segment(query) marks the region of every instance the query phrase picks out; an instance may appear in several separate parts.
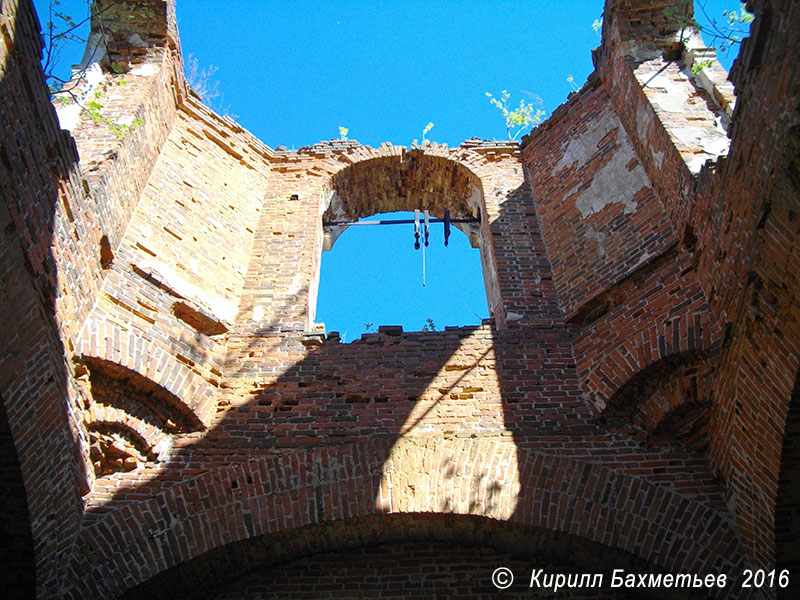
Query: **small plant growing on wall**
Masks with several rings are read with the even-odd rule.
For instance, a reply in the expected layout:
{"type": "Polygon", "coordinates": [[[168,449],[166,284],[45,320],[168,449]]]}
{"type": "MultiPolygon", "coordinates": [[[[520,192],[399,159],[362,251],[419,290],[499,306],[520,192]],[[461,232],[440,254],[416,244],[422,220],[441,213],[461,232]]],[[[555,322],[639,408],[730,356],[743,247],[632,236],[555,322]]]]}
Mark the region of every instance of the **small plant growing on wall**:
{"type": "Polygon", "coordinates": [[[425,145],[432,143],[428,140],[426,138],[427,133],[432,129],[434,125],[433,122],[429,122],[425,127],[423,130],[422,137],[422,144],[425,145]]]}
{"type": "Polygon", "coordinates": [[[528,130],[541,121],[545,114],[544,110],[540,108],[534,108],[533,103],[526,103],[522,100],[517,108],[513,109],[509,108],[509,102],[511,95],[506,90],[502,90],[499,100],[487,91],[486,94],[492,104],[501,112],[504,119],[507,134],[509,140],[516,140],[520,133],[528,130]]]}
{"type": "MultiPolygon", "coordinates": [[[[745,3],[737,2],[738,9],[722,10],[721,19],[709,14],[706,0],[697,0],[693,5],[700,10],[695,13],[695,18],[690,17],[690,8],[692,0],[684,0],[685,9],[668,8],[664,10],[665,16],[677,18],[681,28],[680,42],[683,42],[687,33],[702,33],[709,45],[725,55],[741,43],[742,39],[749,33],[749,27],[754,18],[753,14],[747,11],[745,3]]],[[[691,69],[694,74],[698,74],[705,68],[711,65],[712,61],[706,60],[692,65],[691,69]]]]}
{"type": "Polygon", "coordinates": [[[422,328],[421,331],[426,332],[433,332],[437,331],[436,326],[434,322],[431,318],[427,318],[425,323],[422,328]]]}

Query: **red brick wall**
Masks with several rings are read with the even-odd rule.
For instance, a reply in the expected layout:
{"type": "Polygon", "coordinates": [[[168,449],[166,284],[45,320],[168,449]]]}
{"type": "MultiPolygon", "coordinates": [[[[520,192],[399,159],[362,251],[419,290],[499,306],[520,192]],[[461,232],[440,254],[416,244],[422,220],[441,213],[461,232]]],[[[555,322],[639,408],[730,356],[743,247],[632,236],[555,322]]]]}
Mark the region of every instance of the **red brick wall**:
{"type": "MultiPolygon", "coordinates": [[[[301,556],[323,551],[326,544],[347,542],[358,546],[391,530],[392,517],[424,513],[418,526],[402,530],[418,539],[435,539],[445,523],[436,523],[450,512],[463,517],[465,531],[498,544],[496,527],[503,526],[534,544],[538,538],[526,530],[567,533],[580,541],[566,553],[576,561],[582,544],[593,543],[606,547],[612,564],[627,566],[619,553],[646,554],[649,569],[736,572],[737,543],[733,527],[714,510],[656,483],[666,475],[657,466],[682,458],[674,452],[652,462],[657,473],[648,484],[639,470],[623,476],[600,444],[588,451],[599,463],[548,457],[555,445],[541,452],[515,450],[512,442],[430,439],[426,442],[409,438],[399,443],[345,444],[285,453],[280,457],[258,457],[250,450],[248,461],[189,477],[189,471],[163,493],[141,490],[138,499],[94,514],[80,539],[81,555],[75,559],[72,597],[85,597],[95,591],[110,595],[129,586],[123,581],[124,571],[112,556],[133,556],[140,581],[174,565],[173,574],[181,580],[192,559],[206,559],[209,575],[230,561],[246,564],[247,552],[236,550],[243,543],[253,544],[252,551],[274,553],[295,547],[301,556]],[[520,486],[514,485],[515,474],[506,464],[516,453],[520,486]],[[258,542],[263,535],[279,537],[273,542],[258,542]],[[315,534],[296,527],[320,526],[315,534]],[[225,553],[211,551],[230,544],[225,553]],[[515,499],[505,490],[517,490],[515,499]],[[390,463],[383,460],[391,452],[390,463]]],[[[647,468],[648,461],[630,454],[619,459],[637,461],[639,469],[647,468]]],[[[517,537],[516,550],[526,556],[532,551],[517,537]]],[[[560,547],[539,539],[543,551],[560,547]]],[[[235,452],[228,451],[226,462],[236,463],[235,452]]],[[[170,474],[166,473],[157,484],[162,488],[170,474]]]]}
{"type": "MultiPolygon", "coordinates": [[[[312,554],[390,542],[423,544],[386,549],[371,568],[436,551],[455,519],[465,543],[446,565],[459,572],[478,567],[480,538],[498,552],[530,557],[557,554],[554,565],[592,569],[592,556],[606,555],[610,567],[738,574],[749,564],[771,566],[776,545],[773,525],[788,403],[798,370],[798,157],[796,66],[788,57],[799,16],[796,3],[759,5],[757,32],[737,66],[739,93],[728,158],[697,168],[713,152],[685,129],[708,130],[712,111],[698,103],[704,94],[670,62],[676,29],[663,18],[664,3],[610,3],[596,75],[521,145],[470,140],[459,147],[372,148],[337,140],[294,151],[269,149],[230,120],[218,117],[185,92],[172,2],[145,2],[155,15],[129,24],[152,48],[128,52],[113,39],[112,61],[128,56],[128,84],[103,89],[104,108],[116,117],[135,115],[143,121],[119,138],[106,125],[80,121],[69,136],[60,132],[36,62],[40,45],[30,4],[4,1],[0,98],[6,113],[2,131],[3,241],[0,251],[4,309],[0,381],[10,437],[2,463],[9,490],[25,489],[31,536],[6,540],[24,556],[35,545],[38,597],[102,598],[151,589],[192,590],[288,560],[308,572],[312,554]],[[313,303],[324,234],[321,216],[366,216],[378,211],[419,207],[480,216],[479,239],[493,320],[480,326],[429,333],[385,330],[348,345],[327,339],[315,328],[313,303]],[[643,77],[663,66],[664,88],[642,89],[643,77]],[[798,18],[775,25],[777,9],[798,18]],[[676,110],[675,98],[690,100],[687,111],[676,110]]],[[[414,574],[397,593],[414,594],[420,579],[414,574]]],[[[34,570],[29,567],[18,580],[29,592],[34,570]]],[[[477,578],[469,594],[485,593],[477,578]]]]}
{"type": "Polygon", "coordinates": [[[36,542],[36,584],[40,595],[57,591],[65,550],[71,543],[83,512],[81,496],[88,492],[93,477],[87,462],[89,442],[80,408],[80,382],[73,378],[72,353],[78,346],[79,330],[100,293],[104,273],[100,239],[105,236],[113,247],[120,240],[167,131],[171,128],[170,107],[175,108],[173,54],[166,59],[155,50],[151,57],[172,73],[171,77],[130,75],[131,96],[104,106],[112,118],[120,108],[144,118],[142,124],[119,139],[80,133],[80,123],[75,138],[60,129],[39,65],[42,45],[37,20],[29,1],[2,3],[2,69],[0,92],[3,115],[0,175],[3,198],[2,217],[3,344],[0,350],[0,389],[16,451],[29,508],[31,534],[36,542]],[[79,154],[84,168],[78,166],[79,154]]]}
{"type": "Polygon", "coordinates": [[[58,552],[65,552],[77,530],[82,511],[80,496],[83,465],[75,444],[79,417],[67,401],[70,386],[63,346],[75,332],[80,316],[86,314],[98,283],[93,267],[97,262],[90,248],[71,236],[85,239],[86,226],[67,217],[78,205],[69,199],[82,195],[74,144],[59,130],[38,63],[42,46],[37,19],[29,2],[0,2],[0,115],[0,295],[3,313],[0,322],[0,398],[4,404],[4,431],[9,437],[3,447],[4,494],[22,494],[4,503],[8,510],[0,544],[12,554],[7,567],[18,574],[9,579],[8,595],[31,598],[34,580],[40,591],[55,585],[58,552]],[[36,563],[29,562],[36,547],[36,563]]]}
{"type": "MultiPolygon", "coordinates": [[[[703,155],[703,148],[681,145],[679,131],[689,118],[703,128],[710,118],[695,113],[699,105],[690,101],[685,111],[669,112],[658,99],[659,90],[642,85],[654,69],[675,69],[658,56],[637,54],[614,27],[606,27],[599,66],[616,100],[617,109],[649,172],[660,167],[659,177],[652,177],[672,221],[691,254],[696,276],[721,335],[721,351],[711,381],[706,380],[704,396],[714,399],[709,432],[709,457],[726,484],[727,501],[735,513],[750,559],[767,568],[774,559],[774,509],[786,413],[800,354],[796,300],[798,286],[797,213],[797,105],[796,62],[788,57],[797,37],[797,2],[754,2],[749,6],[757,14],[752,37],[746,41],[731,73],[737,96],[728,155],[698,171],[693,161],[703,155]]],[[[614,18],[623,23],[641,19],[627,14],[623,4],[614,18]]],[[[672,73],[673,85],[681,84],[692,97],[687,77],[672,73]]],[[[728,101],[722,87],[715,100],[723,105],[728,101]]]]}
{"type": "Polygon", "coordinates": [[[526,164],[529,168],[537,210],[563,312],[568,321],[582,320],[580,312],[588,302],[650,260],[662,254],[677,241],[661,204],[655,196],[649,180],[604,89],[596,78],[529,136],[525,149],[526,164]]]}
{"type": "Polygon", "coordinates": [[[723,357],[723,367],[717,386],[720,402],[716,408],[711,453],[714,464],[724,475],[749,554],[758,565],[769,565],[774,559],[774,511],[787,410],[800,360],[800,316],[796,299],[800,281],[800,248],[798,244],[800,187],[797,179],[800,144],[797,107],[800,101],[796,61],[789,57],[796,44],[800,6],[793,2],[756,3],[754,34],[744,45],[731,74],[738,96],[732,129],[731,152],[720,175],[720,184],[700,189],[696,216],[698,241],[706,246],[698,262],[698,274],[721,323],[731,323],[731,341],[723,357]],[[753,435],[760,443],[752,444],[753,435]]]}
{"type": "Polygon", "coordinates": [[[575,358],[583,379],[586,391],[591,394],[598,409],[603,410],[607,404],[614,404],[618,393],[635,375],[661,364],[669,372],[698,357],[706,356],[715,350],[721,338],[720,330],[710,318],[707,302],[691,269],[691,257],[683,253],[655,263],[651,268],[638,273],[628,285],[615,288],[616,297],[604,297],[600,307],[608,311],[588,325],[579,329],[574,341],[575,358]]]}
{"type": "MultiPolygon", "coordinates": [[[[698,150],[681,145],[674,132],[684,126],[681,116],[658,107],[657,90],[639,87],[652,69],[668,67],[661,58],[652,58],[652,67],[612,49],[621,38],[607,35],[602,53],[602,67],[615,92],[627,130],[638,141],[645,165],[659,166],[655,159],[663,154],[658,187],[677,232],[689,232],[698,279],[714,318],[725,335],[714,383],[707,384],[714,397],[709,453],[714,466],[726,481],[727,495],[745,539],[749,557],[764,568],[773,562],[773,516],[786,411],[800,355],[798,343],[797,284],[797,169],[796,64],[784,51],[796,41],[797,3],[757,2],[750,5],[757,15],[752,37],[744,43],[731,75],[737,95],[728,157],[708,165],[694,179],[686,172],[698,150]],[[643,105],[643,99],[654,103],[655,112],[643,105]],[[750,443],[754,435],[760,443],[750,443]]],[[[689,106],[682,118],[696,120],[689,106]]]]}

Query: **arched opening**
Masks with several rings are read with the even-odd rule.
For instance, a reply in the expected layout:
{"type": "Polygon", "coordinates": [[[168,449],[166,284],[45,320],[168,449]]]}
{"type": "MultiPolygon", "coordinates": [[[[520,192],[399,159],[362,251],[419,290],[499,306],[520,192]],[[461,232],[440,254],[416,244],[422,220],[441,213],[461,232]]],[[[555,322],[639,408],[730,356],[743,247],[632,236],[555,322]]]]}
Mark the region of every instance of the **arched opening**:
{"type": "MultiPolygon", "coordinates": [[[[412,598],[445,598],[458,597],[487,600],[501,596],[506,600],[531,598],[531,576],[535,575],[534,588],[558,574],[563,577],[572,576],[576,582],[583,576],[585,582],[591,581],[591,571],[571,564],[548,560],[548,556],[536,555],[532,557],[497,549],[487,544],[468,544],[457,541],[404,540],[381,544],[350,548],[299,558],[289,562],[257,570],[214,590],[213,600],[237,600],[249,598],[331,598],[387,598],[401,600],[412,598]]],[[[633,592],[609,589],[574,589],[560,590],[556,597],[570,600],[634,599],[643,597],[633,592]]]]}
{"type": "MultiPolygon", "coordinates": [[[[451,590],[466,598],[498,598],[498,588],[492,585],[492,572],[502,565],[513,572],[515,583],[504,591],[503,598],[531,598],[530,580],[533,568],[549,573],[603,573],[604,584],[575,589],[575,595],[557,595],[566,598],[639,598],[637,594],[608,589],[613,568],[642,573],[658,571],[662,568],[617,547],[561,532],[474,516],[421,513],[405,513],[321,523],[273,535],[256,536],[221,546],[163,571],[120,596],[126,600],[199,597],[217,600],[236,598],[341,597],[451,597],[451,590]],[[331,588],[332,581],[350,585],[331,588]]],[[[653,588],[648,598],[673,597],[653,588]]]]}
{"type": "Polygon", "coordinates": [[[478,325],[489,316],[479,249],[472,246],[467,236],[454,225],[450,229],[447,246],[444,245],[445,223],[430,223],[436,217],[430,216],[428,243],[426,247],[424,217],[420,215],[419,237],[415,237],[415,223],[395,223],[395,221],[415,221],[414,212],[379,213],[359,221],[370,225],[348,227],[339,237],[331,249],[322,253],[316,320],[325,323],[328,330],[338,331],[343,342],[351,341],[384,325],[401,325],[405,331],[441,330],[446,326],[478,325]]]}
{"type": "Polygon", "coordinates": [[[483,319],[494,316],[501,303],[480,178],[462,163],[421,148],[389,148],[385,155],[356,162],[333,175],[320,201],[320,261],[310,299],[309,313],[313,322],[323,323],[329,332],[338,332],[342,341],[351,341],[382,326],[401,326],[408,331],[442,330],[446,327],[479,325],[483,319]]]}

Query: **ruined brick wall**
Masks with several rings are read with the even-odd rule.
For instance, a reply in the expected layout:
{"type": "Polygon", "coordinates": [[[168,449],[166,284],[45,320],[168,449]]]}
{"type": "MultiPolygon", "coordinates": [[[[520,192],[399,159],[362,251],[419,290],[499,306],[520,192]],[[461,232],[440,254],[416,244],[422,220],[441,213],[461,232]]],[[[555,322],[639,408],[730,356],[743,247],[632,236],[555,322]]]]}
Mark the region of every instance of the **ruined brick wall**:
{"type": "Polygon", "coordinates": [[[57,585],[51,575],[57,552],[69,546],[80,522],[83,465],[75,441],[79,420],[75,410],[65,401],[72,387],[62,346],[74,335],[98,288],[99,259],[81,241],[89,237],[89,228],[68,218],[79,208],[69,197],[81,198],[82,189],[76,166],[78,158],[72,141],[61,132],[50,103],[39,64],[42,49],[38,22],[29,2],[2,1],[0,47],[0,103],[2,115],[0,122],[0,231],[0,296],[3,302],[0,350],[0,396],[4,404],[4,493],[23,492],[16,500],[7,499],[2,542],[4,563],[14,575],[8,577],[10,591],[23,597],[35,594],[35,584],[57,585]]]}
{"type": "MultiPolygon", "coordinates": [[[[708,446],[709,459],[725,483],[727,501],[738,521],[751,560],[766,568],[774,562],[774,504],[777,493],[781,447],[791,439],[783,434],[786,412],[798,367],[796,289],[797,185],[793,178],[797,153],[793,109],[798,95],[792,83],[795,66],[786,53],[796,46],[796,4],[752,3],[760,17],[733,70],[738,102],[734,111],[732,85],[723,80],[719,66],[696,39],[688,39],[682,55],[666,43],[663,5],[655,3],[630,4],[618,1],[607,5],[603,45],[597,54],[597,74],[655,191],[654,207],[660,218],[668,217],[673,233],[620,284],[599,286],[593,269],[583,270],[580,291],[588,291],[588,300],[574,321],[591,325],[578,331],[575,343],[576,357],[585,384],[609,418],[623,416],[645,432],[660,428],[656,422],[675,410],[691,428],[676,431],[708,446]],[[712,61],[699,77],[688,69],[699,56],[712,61]],[[658,30],[653,36],[628,36],[629,28],[658,30]],[[674,385],[685,389],[679,395],[664,392],[674,385]],[[729,141],[722,129],[733,117],[729,141]],[[780,13],[781,28],[771,20],[780,13]],[[744,439],[759,439],[755,446],[744,439]]],[[[573,207],[552,198],[574,184],[567,173],[541,191],[538,204],[549,252],[581,259],[600,237],[586,220],[575,226],[573,238],[557,227],[573,207]]],[[[529,142],[530,165],[550,181],[542,137],[559,135],[558,121],[586,122],[581,106],[591,101],[587,88],[561,109],[529,142]]],[[[653,236],[648,233],[659,219],[651,217],[646,226],[614,227],[612,237],[632,245],[614,265],[621,270],[653,236]]],[[[605,140],[591,145],[599,162],[622,149],[604,146],[605,140]]],[[[562,298],[576,284],[565,275],[559,291],[562,298]]],[[[572,145],[582,137],[566,137],[572,145]]],[[[563,161],[568,152],[550,159],[563,161]]]]}
{"type": "MultiPolygon", "coordinates": [[[[147,580],[191,562],[208,560],[222,544],[251,542],[262,536],[293,536],[316,524],[328,533],[344,519],[343,539],[365,535],[363,520],[390,514],[452,514],[480,516],[479,530],[496,521],[560,531],[600,544],[622,530],[619,548],[661,568],[684,564],[677,550],[688,544],[706,569],[734,569],[736,535],[724,516],[720,490],[702,452],[671,442],[647,448],[626,429],[602,427],[585,397],[574,358],[572,336],[563,318],[521,155],[516,145],[470,142],[456,149],[365,148],[356,144],[322,144],[297,151],[271,151],[190,103],[184,106],[147,186],[171,193],[143,196],[106,280],[103,291],[120,302],[99,300],[85,330],[90,337],[80,351],[88,382],[85,392],[98,447],[96,473],[79,542],[84,551],[70,567],[71,595],[114,596],[131,587],[130,578],[146,587],[130,594],[153,595],[147,580]],[[320,215],[332,207],[357,217],[403,205],[409,197],[438,181],[446,192],[429,201],[435,213],[466,200],[482,219],[478,239],[496,288],[494,323],[427,334],[388,329],[347,345],[311,329],[310,303],[324,232],[320,215]],[[237,255],[217,251],[207,256],[227,265],[221,279],[239,303],[232,323],[200,294],[181,293],[180,289],[215,290],[209,270],[185,268],[212,241],[237,234],[251,241],[247,269],[237,255]],[[349,187],[356,180],[369,187],[409,191],[384,195],[383,205],[359,205],[349,187]],[[200,199],[216,224],[205,244],[194,240],[193,214],[200,199]],[[259,185],[265,190],[243,232],[236,219],[225,221],[230,201],[245,211],[259,185]],[[222,329],[202,333],[200,317],[182,320],[173,307],[179,301],[222,329]],[[133,432],[129,446],[114,446],[107,429],[113,424],[133,432]],[[234,170],[231,196],[213,168],[234,170]],[[696,515],[696,528],[682,529],[677,521],[687,509],[696,515]],[[122,570],[113,556],[137,556],[122,570]],[[270,169],[262,180],[250,164],[270,169]],[[146,273],[137,261],[160,265],[146,273]],[[545,489],[557,499],[542,506],[545,489]],[[638,550],[637,539],[654,541],[638,550]],[[204,154],[190,149],[201,141],[204,154]]],[[[189,579],[177,574],[182,587],[195,592],[220,584],[213,561],[189,579]]],[[[244,573],[242,565],[224,573],[227,578],[244,573]]]]}
{"type": "MultiPolygon", "coordinates": [[[[731,74],[737,97],[734,110],[731,84],[722,80],[716,62],[698,78],[638,42],[627,42],[611,28],[605,32],[599,67],[610,83],[624,124],[653,178],[659,195],[679,237],[708,304],[714,333],[721,345],[713,351],[714,375],[703,379],[696,397],[704,397],[712,407],[708,457],[726,484],[727,501],[740,526],[748,554],[756,565],[768,567],[782,551],[774,547],[774,511],[782,446],[790,441],[783,428],[798,367],[797,322],[797,223],[796,142],[797,114],[796,62],[788,57],[797,48],[797,3],[753,2],[748,5],[758,16],[731,74]],[[719,129],[732,116],[728,142],[719,129]]],[[[612,5],[614,18],[647,21],[640,11],[633,16],[622,2],[612,5]]],[[[713,56],[690,42],[682,63],[688,65],[699,56],[713,56]]]]}
{"type": "MultiPolygon", "coordinates": [[[[92,133],[88,118],[78,119],[73,136],[63,130],[49,99],[40,65],[42,45],[36,16],[29,2],[2,2],[2,70],[0,92],[2,99],[2,169],[2,250],[3,344],[0,350],[0,390],[27,500],[31,539],[37,551],[34,564],[21,534],[23,552],[16,553],[17,545],[4,539],[3,547],[26,564],[7,563],[24,584],[18,591],[22,597],[30,597],[34,576],[38,594],[58,594],[62,586],[63,555],[74,540],[84,509],[82,498],[88,491],[94,476],[88,458],[90,441],[81,408],[81,380],[75,377],[73,357],[80,340],[80,331],[101,292],[109,250],[120,240],[162,141],[177,103],[174,58],[148,46],[146,75],[131,75],[131,97],[119,97],[108,105],[109,115],[118,109],[139,115],[142,125],[119,138],[106,130],[98,137],[111,136],[113,144],[96,139],[100,126],[92,133]],[[159,78],[167,69],[173,75],[159,78]]],[[[19,531],[14,514],[9,514],[10,531],[19,531]]],[[[12,479],[6,489],[19,489],[12,479]]],[[[115,92],[109,85],[103,91],[104,95],[115,92]]],[[[20,523],[28,519],[20,512],[20,523]]]]}
{"type": "Polygon", "coordinates": [[[126,26],[110,37],[91,84],[117,127],[48,101],[38,63],[40,42],[31,5],[4,0],[2,103],[10,117],[2,123],[3,246],[4,320],[0,389],[8,424],[0,472],[28,536],[5,532],[19,569],[19,595],[76,598],[208,596],[305,589],[325,594],[328,577],[389,586],[371,573],[404,565],[396,597],[417,596],[420,577],[434,587],[442,570],[469,575],[464,594],[485,594],[488,561],[589,573],[609,569],[730,574],[733,583],[715,597],[768,597],[772,593],[738,588],[742,568],[792,563],[792,471],[780,455],[792,456],[797,427],[784,428],[797,388],[797,163],[795,57],[797,3],[759,3],[756,30],[737,66],[737,108],[716,66],[699,79],[685,65],[709,53],[694,39],[681,48],[679,27],[663,10],[678,2],[609,2],[595,72],[584,87],[521,144],[468,140],[455,149],[435,144],[410,148],[335,140],[292,151],[268,148],[237,124],[210,111],[185,89],[173,2],[150,0],[125,5],[126,26]],[[424,333],[386,327],[346,345],[313,322],[321,253],[342,230],[323,222],[415,208],[479,219],[465,231],[480,250],[491,318],[479,326],[424,333]],[[433,571],[415,566],[454,541],[462,545],[433,571]],[[364,569],[341,573],[328,552],[343,552],[364,569]],[[291,583],[276,574],[289,568],[305,574],[291,583]],[[774,25],[777,10],[793,11],[794,19],[774,25]],[[732,118],[731,141],[715,123],[732,118]]]}
{"type": "MultiPolygon", "coordinates": [[[[731,333],[722,358],[716,396],[712,459],[728,484],[730,502],[739,521],[749,554],[759,566],[791,558],[786,549],[776,547],[772,530],[783,448],[792,444],[791,429],[785,425],[800,363],[800,315],[797,298],[800,281],[800,247],[798,243],[800,204],[798,176],[800,97],[795,60],[800,6],[794,2],[758,2],[752,7],[758,15],[751,38],[746,41],[730,76],[737,88],[730,155],[721,167],[718,184],[705,183],[698,189],[695,228],[703,250],[697,261],[701,282],[718,319],[731,333]]],[[[788,530],[798,531],[797,517],[788,530]]]]}
{"type": "Polygon", "coordinates": [[[537,211],[541,221],[562,309],[567,321],[580,321],[594,298],[676,244],[677,240],[671,225],[655,195],[651,184],[599,78],[595,77],[569,105],[564,106],[532,134],[526,148],[527,164],[531,172],[537,211]]]}

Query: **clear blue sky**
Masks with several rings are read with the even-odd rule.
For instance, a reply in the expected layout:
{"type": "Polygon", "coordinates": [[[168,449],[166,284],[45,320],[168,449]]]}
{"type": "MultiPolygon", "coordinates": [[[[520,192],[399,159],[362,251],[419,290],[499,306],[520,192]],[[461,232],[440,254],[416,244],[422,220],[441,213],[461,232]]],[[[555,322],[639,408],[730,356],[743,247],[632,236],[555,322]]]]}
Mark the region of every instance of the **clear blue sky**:
{"type": "MultiPolygon", "coordinates": [[[[339,136],[339,126],[348,127],[350,138],[375,147],[385,141],[407,146],[420,137],[427,122],[435,123],[427,138],[454,146],[469,138],[504,139],[503,120],[484,94],[510,91],[514,105],[522,99],[539,103],[549,113],[565,101],[570,90],[569,75],[579,87],[592,70],[591,51],[601,40],[591,25],[603,12],[603,0],[552,2],[499,0],[391,2],[387,1],[283,2],[259,0],[178,0],[177,8],[184,58],[194,57],[201,68],[214,67],[221,97],[212,101],[268,145],[296,148],[339,136]]],[[[419,330],[430,317],[437,326],[477,324],[487,313],[478,251],[470,248],[465,237],[454,229],[449,249],[442,246],[441,226],[433,226],[427,261],[427,287],[421,287],[422,252],[413,250],[412,226],[350,228],[337,241],[332,252],[324,253],[317,319],[353,340],[365,331],[365,324],[402,324],[406,330],[419,330]]],[[[75,18],[85,14],[85,1],[62,0],[61,7],[75,18]]],[[[738,9],[738,2],[709,0],[707,11],[720,16],[724,8],[738,9]]],[[[64,65],[79,61],[81,49],[64,50],[64,65]]],[[[34,0],[38,9],[46,11],[48,0],[34,0]]]]}

